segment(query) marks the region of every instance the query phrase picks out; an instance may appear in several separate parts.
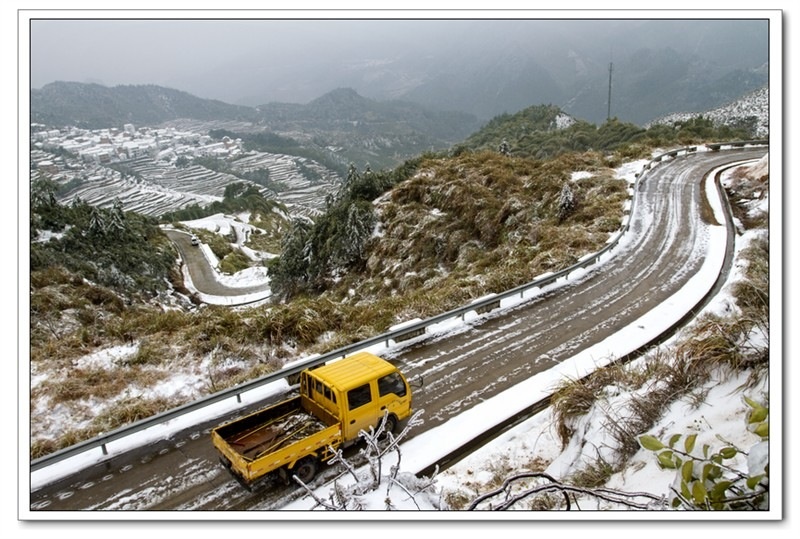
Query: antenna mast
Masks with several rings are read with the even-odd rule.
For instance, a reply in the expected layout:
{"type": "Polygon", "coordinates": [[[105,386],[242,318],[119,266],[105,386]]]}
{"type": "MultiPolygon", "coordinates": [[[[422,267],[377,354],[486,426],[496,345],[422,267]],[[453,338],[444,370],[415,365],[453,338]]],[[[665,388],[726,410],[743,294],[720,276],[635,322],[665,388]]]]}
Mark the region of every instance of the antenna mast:
{"type": "Polygon", "coordinates": [[[607,121],[609,121],[611,116],[611,95],[612,83],[613,61],[609,65],[609,72],[608,95],[608,102],[607,121]]]}

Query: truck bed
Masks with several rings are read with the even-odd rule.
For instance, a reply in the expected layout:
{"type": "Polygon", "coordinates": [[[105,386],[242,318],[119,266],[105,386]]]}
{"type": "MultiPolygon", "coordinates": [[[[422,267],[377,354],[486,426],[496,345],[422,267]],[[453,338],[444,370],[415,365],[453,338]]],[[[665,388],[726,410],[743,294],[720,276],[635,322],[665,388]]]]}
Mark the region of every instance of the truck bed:
{"type": "Polygon", "coordinates": [[[266,454],[273,453],[301,439],[306,438],[325,429],[327,425],[300,407],[300,398],[296,397],[274,407],[234,422],[217,429],[218,433],[231,449],[249,461],[255,460],[266,454]]]}
{"type": "Polygon", "coordinates": [[[254,460],[265,454],[277,451],[293,442],[312,435],[326,428],[324,424],[313,416],[301,410],[286,417],[276,419],[268,423],[245,432],[227,441],[231,447],[248,460],[254,460]]]}

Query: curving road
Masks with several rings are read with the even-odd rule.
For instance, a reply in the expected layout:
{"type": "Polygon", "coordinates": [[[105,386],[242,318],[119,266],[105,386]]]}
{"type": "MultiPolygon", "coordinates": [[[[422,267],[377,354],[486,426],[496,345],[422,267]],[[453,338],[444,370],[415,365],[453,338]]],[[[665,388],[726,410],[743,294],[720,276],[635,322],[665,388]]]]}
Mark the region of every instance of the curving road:
{"type": "MultiPolygon", "coordinates": [[[[670,297],[699,269],[705,252],[709,225],[700,218],[700,210],[707,202],[700,182],[706,173],[724,164],[762,157],[767,149],[750,149],[717,153],[703,152],[665,162],[649,172],[641,186],[627,241],[611,259],[579,280],[536,298],[519,307],[484,318],[455,335],[433,337],[401,351],[392,358],[411,379],[422,377],[425,385],[415,392],[415,408],[426,410],[425,422],[412,436],[436,426],[452,416],[534,374],[548,368],[614,333],[670,297]]],[[[244,490],[221,468],[207,432],[221,420],[202,425],[158,443],[121,456],[31,493],[31,510],[56,511],[95,510],[145,511],[213,511],[276,510],[299,492],[294,488],[268,484],[252,493],[244,490]]],[[[327,468],[318,481],[336,472],[327,468]]]]}
{"type": "Polygon", "coordinates": [[[191,244],[191,235],[181,231],[170,229],[164,229],[165,233],[177,248],[189,274],[192,286],[198,291],[209,296],[234,297],[244,297],[261,292],[269,292],[269,284],[246,287],[230,287],[218,282],[216,271],[209,263],[203,252],[202,248],[191,244]]]}

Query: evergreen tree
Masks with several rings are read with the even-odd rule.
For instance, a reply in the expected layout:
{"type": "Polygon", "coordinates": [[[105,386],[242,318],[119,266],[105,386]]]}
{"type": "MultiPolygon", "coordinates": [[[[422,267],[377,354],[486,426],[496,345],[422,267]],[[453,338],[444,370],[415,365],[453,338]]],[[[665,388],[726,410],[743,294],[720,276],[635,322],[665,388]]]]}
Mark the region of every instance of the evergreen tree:
{"type": "Polygon", "coordinates": [[[308,285],[312,257],[310,240],[312,225],[304,219],[294,219],[290,229],[284,236],[281,247],[281,255],[268,263],[268,272],[270,276],[273,293],[277,298],[289,298],[308,285]]]}
{"type": "Polygon", "coordinates": [[[121,234],[126,231],[127,227],[122,202],[117,198],[115,198],[112,209],[110,213],[110,219],[107,226],[107,230],[117,234],[121,234]]]}
{"type": "Polygon", "coordinates": [[[89,233],[93,236],[104,236],[106,232],[106,225],[102,210],[95,206],[92,205],[89,220],[89,233]]]}
{"type": "Polygon", "coordinates": [[[510,148],[508,142],[504,139],[501,143],[499,147],[499,152],[504,155],[509,155],[510,153],[510,148]]]}

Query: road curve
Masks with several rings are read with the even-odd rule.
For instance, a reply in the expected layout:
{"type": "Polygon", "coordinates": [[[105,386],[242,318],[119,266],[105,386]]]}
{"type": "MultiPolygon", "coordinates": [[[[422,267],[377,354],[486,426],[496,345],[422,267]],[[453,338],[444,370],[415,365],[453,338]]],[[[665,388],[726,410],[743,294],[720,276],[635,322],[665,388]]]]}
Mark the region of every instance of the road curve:
{"type": "MultiPolygon", "coordinates": [[[[253,301],[253,296],[262,293],[265,297],[270,295],[269,284],[246,287],[230,287],[219,282],[216,269],[212,267],[200,247],[191,244],[191,234],[165,227],[164,232],[177,248],[188,272],[192,287],[206,297],[242,298],[240,303],[247,303],[253,301]]],[[[226,301],[220,302],[230,306],[236,302],[226,301]]]]}
{"type": "MultiPolygon", "coordinates": [[[[707,204],[700,181],[709,170],[733,162],[761,157],[768,150],[762,148],[720,152],[704,152],[674,159],[651,170],[640,187],[628,239],[614,257],[581,278],[517,307],[479,320],[456,335],[433,337],[401,351],[392,358],[411,379],[422,377],[425,386],[415,392],[415,408],[426,410],[425,423],[411,434],[415,436],[476,404],[602,340],[654,308],[681,288],[699,268],[706,250],[709,225],[701,219],[701,208],[707,204]]],[[[220,467],[208,434],[217,420],[115,458],[31,493],[31,511],[113,510],[118,511],[218,511],[277,510],[299,493],[296,488],[266,485],[252,493],[244,490],[220,467]]],[[[326,470],[320,479],[336,471],[326,470]]]]}

